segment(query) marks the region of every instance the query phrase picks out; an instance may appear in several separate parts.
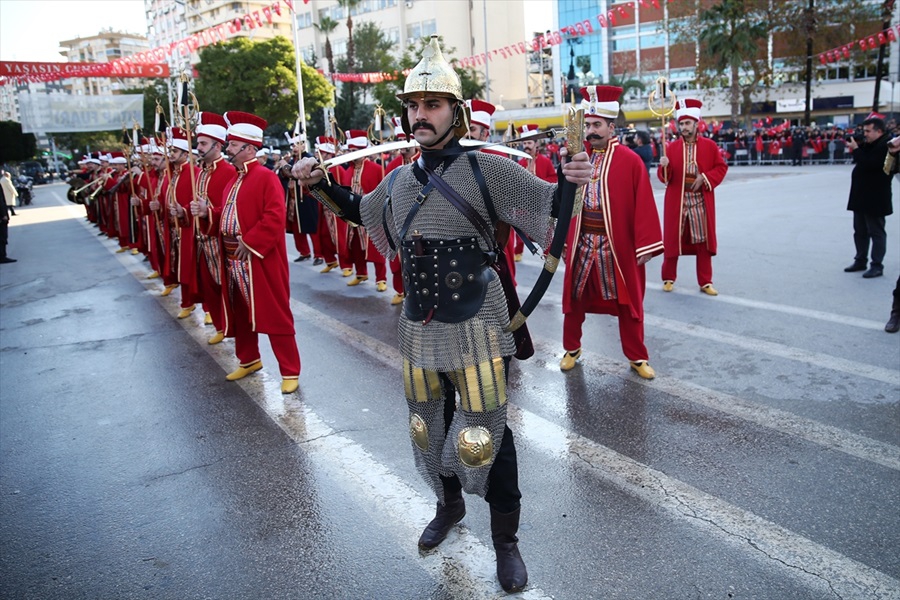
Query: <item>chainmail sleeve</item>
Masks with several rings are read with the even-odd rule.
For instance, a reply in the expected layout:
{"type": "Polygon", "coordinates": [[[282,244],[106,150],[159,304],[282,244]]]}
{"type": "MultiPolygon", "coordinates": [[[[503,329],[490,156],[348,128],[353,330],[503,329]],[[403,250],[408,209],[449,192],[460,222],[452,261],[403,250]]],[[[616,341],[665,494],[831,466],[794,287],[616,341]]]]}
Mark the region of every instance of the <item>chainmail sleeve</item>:
{"type": "Polygon", "coordinates": [[[551,241],[555,220],[550,218],[558,184],[545,182],[529,172],[514,161],[501,156],[480,152],[475,155],[482,170],[499,219],[518,228],[542,248],[548,248],[551,241]]]}
{"type": "MultiPolygon", "coordinates": [[[[412,321],[403,313],[399,319],[398,334],[401,354],[415,367],[443,372],[459,369],[515,353],[515,345],[512,334],[504,331],[509,322],[508,308],[500,280],[492,269],[488,269],[490,277],[484,302],[475,316],[458,323],[412,321]]],[[[499,218],[516,226],[539,243],[547,243],[553,221],[549,217],[557,186],[538,179],[507,158],[479,153],[477,157],[499,218]]],[[[412,165],[399,168],[392,186],[390,202],[386,204],[389,177],[382,181],[374,191],[364,197],[359,205],[361,219],[377,249],[387,258],[397,255],[388,242],[389,232],[395,247],[399,247],[398,234],[424,185],[415,177],[412,165]]],[[[464,237],[478,239],[484,253],[493,250],[492,244],[482,238],[469,220],[436,190],[432,190],[415,214],[407,232],[407,238],[415,231],[428,240],[453,240],[464,237]]],[[[491,218],[469,162],[465,157],[459,157],[444,170],[439,168],[439,175],[490,224],[491,218]]]]}

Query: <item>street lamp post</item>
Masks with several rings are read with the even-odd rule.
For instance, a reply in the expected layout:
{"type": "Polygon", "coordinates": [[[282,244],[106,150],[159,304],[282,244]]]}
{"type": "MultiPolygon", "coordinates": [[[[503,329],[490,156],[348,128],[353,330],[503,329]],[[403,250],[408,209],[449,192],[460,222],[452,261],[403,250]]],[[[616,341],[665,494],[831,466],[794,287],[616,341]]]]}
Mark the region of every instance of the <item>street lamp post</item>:
{"type": "Polygon", "coordinates": [[[578,87],[578,80],[575,69],[575,46],[582,43],[582,39],[578,37],[568,37],[566,41],[569,47],[570,62],[567,74],[567,94],[569,101],[574,103],[575,94],[578,87]]]}

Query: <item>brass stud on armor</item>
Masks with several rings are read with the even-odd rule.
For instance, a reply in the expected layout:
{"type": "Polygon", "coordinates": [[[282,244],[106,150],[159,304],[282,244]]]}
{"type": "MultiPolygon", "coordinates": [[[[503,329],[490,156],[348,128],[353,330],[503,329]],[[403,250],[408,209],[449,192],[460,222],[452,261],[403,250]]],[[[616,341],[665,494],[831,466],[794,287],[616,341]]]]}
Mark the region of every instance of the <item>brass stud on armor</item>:
{"type": "Polygon", "coordinates": [[[414,443],[421,451],[425,452],[429,449],[428,430],[425,420],[419,415],[414,413],[410,417],[409,430],[410,435],[414,443]]]}
{"type": "Polygon", "coordinates": [[[457,437],[459,459],[466,467],[477,468],[490,464],[493,454],[493,441],[487,428],[479,426],[462,428],[457,437]]]}
{"type": "Polygon", "coordinates": [[[451,297],[454,301],[458,301],[460,299],[460,295],[458,293],[454,293],[451,297]]]}

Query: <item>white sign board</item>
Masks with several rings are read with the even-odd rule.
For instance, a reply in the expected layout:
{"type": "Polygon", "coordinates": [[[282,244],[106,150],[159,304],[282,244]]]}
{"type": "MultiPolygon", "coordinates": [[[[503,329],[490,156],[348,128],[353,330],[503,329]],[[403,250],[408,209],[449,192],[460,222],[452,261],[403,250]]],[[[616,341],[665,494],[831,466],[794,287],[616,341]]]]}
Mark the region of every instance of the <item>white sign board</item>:
{"type": "Polygon", "coordinates": [[[804,112],[806,106],[805,99],[782,99],[776,101],[776,112],[780,113],[785,112],[804,112]]]}
{"type": "Polygon", "coordinates": [[[130,130],[135,122],[143,129],[143,94],[94,96],[78,96],[62,94],[19,94],[19,107],[23,133],[65,133],[122,130],[123,126],[130,130]]]}

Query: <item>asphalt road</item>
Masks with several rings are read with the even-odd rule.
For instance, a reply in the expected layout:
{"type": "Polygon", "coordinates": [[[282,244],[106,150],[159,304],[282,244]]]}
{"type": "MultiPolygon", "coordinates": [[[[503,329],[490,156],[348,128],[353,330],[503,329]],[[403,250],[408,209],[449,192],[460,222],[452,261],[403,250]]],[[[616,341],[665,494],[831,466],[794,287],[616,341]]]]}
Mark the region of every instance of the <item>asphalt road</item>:
{"type": "MultiPolygon", "coordinates": [[[[9,253],[18,263],[0,266],[0,597],[12,599],[307,599],[479,599],[505,596],[495,579],[487,505],[469,496],[467,516],[435,553],[419,554],[415,539],[433,512],[433,498],[413,466],[396,341],[397,308],[369,282],[351,289],[337,271],[323,276],[308,262],[291,264],[292,296],[303,369],[298,394],[281,396],[276,363],[263,337],[264,370],[236,384],[223,379],[236,363],[231,340],[211,347],[199,313],[178,321],[178,292],[165,299],[142,257],[115,253],[115,246],[84,220],[83,209],[65,202],[63,185],[37,186],[34,203],[12,218],[9,253]]],[[[613,318],[593,315],[586,320],[583,361],[571,372],[560,373],[562,319],[559,277],[529,323],[538,350],[534,359],[513,365],[509,383],[524,499],[519,544],[531,578],[522,598],[591,599],[750,599],[900,598],[900,335],[883,332],[900,266],[898,218],[889,216],[885,277],[869,280],[842,271],[853,259],[851,214],[845,211],[850,166],[734,168],[718,191],[719,255],[714,259],[716,299],[698,293],[692,260],[682,260],[675,292],[661,292],[658,257],[648,265],[646,340],[658,378],[649,383],[629,373],[613,318]]],[[[520,296],[525,294],[541,268],[538,259],[527,256],[519,267],[520,296]]]]}

